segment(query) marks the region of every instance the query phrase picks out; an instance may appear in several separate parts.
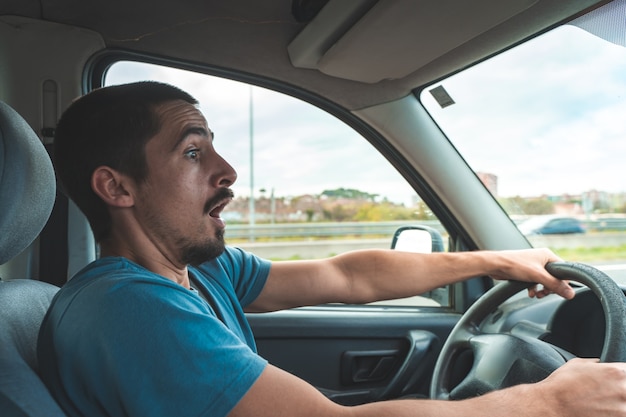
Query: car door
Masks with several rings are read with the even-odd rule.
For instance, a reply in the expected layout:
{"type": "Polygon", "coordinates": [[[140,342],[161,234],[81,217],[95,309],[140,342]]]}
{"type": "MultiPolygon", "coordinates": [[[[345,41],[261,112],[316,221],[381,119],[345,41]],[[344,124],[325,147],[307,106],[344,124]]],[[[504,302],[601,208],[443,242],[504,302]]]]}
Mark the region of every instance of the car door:
{"type": "Polygon", "coordinates": [[[308,381],[330,398],[340,403],[351,405],[404,396],[427,396],[432,370],[439,351],[443,342],[458,319],[458,314],[452,310],[435,307],[396,307],[320,306],[267,314],[249,315],[260,354],[271,363],[308,381]]]}

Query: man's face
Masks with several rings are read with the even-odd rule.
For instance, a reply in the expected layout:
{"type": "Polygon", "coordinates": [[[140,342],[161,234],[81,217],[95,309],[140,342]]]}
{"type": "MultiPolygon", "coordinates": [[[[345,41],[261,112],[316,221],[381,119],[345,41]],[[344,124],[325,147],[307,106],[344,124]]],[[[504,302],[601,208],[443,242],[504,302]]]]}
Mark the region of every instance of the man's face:
{"type": "Polygon", "coordinates": [[[236,179],[236,172],[213,148],[213,136],[201,112],[194,106],[181,100],[162,104],[156,109],[162,124],[161,131],[147,142],[145,152],[148,169],[146,180],[138,185],[138,197],[134,207],[144,232],[166,257],[173,263],[183,265],[190,264],[195,265],[216,257],[224,250],[224,223],[219,214],[233,197],[230,187],[236,179]]]}

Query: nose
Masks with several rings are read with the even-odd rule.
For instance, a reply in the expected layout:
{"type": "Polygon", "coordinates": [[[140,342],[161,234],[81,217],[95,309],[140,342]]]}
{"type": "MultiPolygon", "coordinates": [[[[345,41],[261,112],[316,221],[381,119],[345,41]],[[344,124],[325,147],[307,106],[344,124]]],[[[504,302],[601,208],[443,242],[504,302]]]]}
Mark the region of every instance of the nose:
{"type": "Polygon", "coordinates": [[[211,185],[217,188],[222,187],[229,187],[235,182],[237,178],[237,174],[235,170],[226,160],[216,153],[214,161],[212,161],[213,169],[213,174],[210,179],[211,185]]]}

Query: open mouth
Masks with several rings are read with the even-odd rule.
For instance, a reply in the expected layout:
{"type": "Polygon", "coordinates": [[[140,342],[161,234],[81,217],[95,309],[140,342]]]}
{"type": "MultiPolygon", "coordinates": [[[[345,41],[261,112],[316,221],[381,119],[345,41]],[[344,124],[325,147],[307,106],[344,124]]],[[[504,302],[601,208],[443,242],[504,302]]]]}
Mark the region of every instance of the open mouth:
{"type": "Polygon", "coordinates": [[[215,218],[220,218],[220,215],[228,203],[230,201],[226,201],[210,210],[208,214],[212,217],[215,218]]]}
{"type": "Polygon", "coordinates": [[[217,195],[206,203],[204,212],[214,219],[219,220],[222,224],[221,213],[234,197],[234,193],[229,189],[222,189],[217,195]]]}

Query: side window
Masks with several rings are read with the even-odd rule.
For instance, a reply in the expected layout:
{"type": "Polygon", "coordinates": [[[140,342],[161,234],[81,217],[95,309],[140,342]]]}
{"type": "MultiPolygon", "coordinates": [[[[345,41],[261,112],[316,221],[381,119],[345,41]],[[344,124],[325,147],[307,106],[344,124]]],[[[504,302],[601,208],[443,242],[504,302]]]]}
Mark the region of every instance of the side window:
{"type": "MultiPolygon", "coordinates": [[[[390,248],[395,231],[401,227],[423,225],[438,231],[446,242],[445,232],[438,221],[408,183],[370,143],[346,124],[321,109],[293,97],[243,83],[211,76],[149,64],[133,62],[118,62],[108,69],[105,83],[109,85],[145,80],[156,80],[176,85],[196,97],[211,129],[215,134],[215,149],[237,170],[238,178],[233,187],[235,198],[222,215],[227,222],[226,239],[228,244],[240,247],[270,260],[287,260],[321,258],[360,248],[390,248]]],[[[385,302],[397,306],[449,305],[447,289],[441,289],[423,297],[385,302]]]]}

